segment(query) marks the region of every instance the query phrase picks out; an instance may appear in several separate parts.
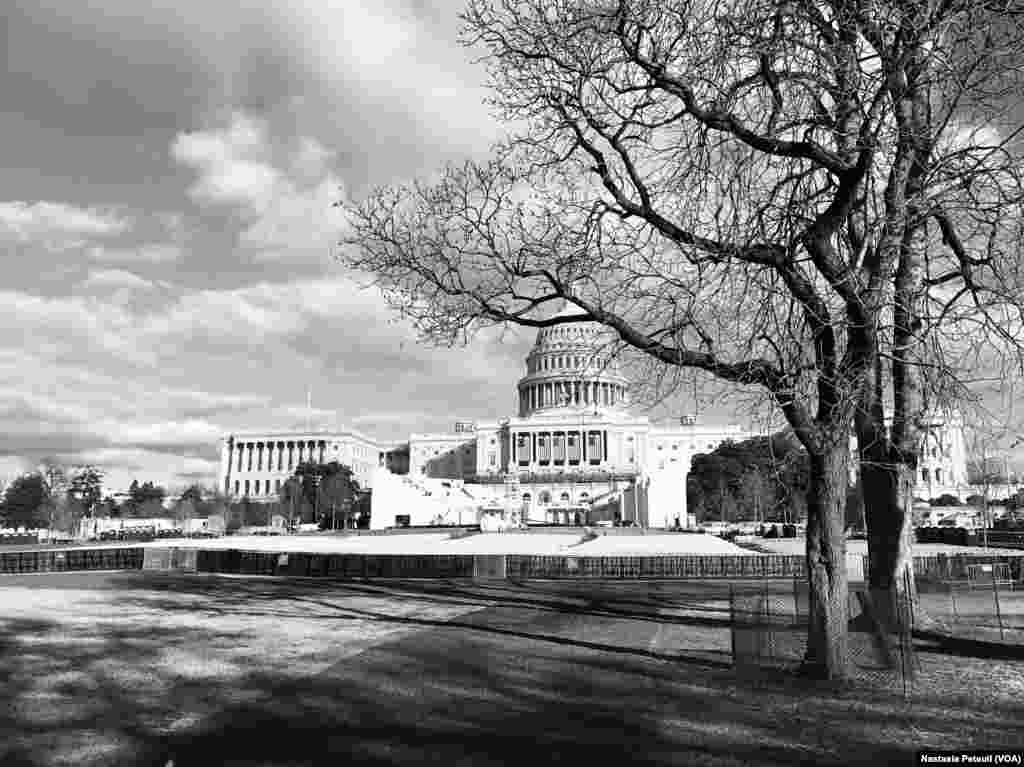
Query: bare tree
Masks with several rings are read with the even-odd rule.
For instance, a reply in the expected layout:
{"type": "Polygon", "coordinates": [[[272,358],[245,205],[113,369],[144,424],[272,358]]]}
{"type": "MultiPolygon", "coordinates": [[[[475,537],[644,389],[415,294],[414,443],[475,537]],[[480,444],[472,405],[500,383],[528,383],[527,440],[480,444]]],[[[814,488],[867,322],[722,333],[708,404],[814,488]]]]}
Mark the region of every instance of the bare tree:
{"type": "Polygon", "coordinates": [[[878,612],[896,620],[895,604],[904,596],[914,601],[912,570],[912,489],[916,479],[924,418],[975,399],[971,389],[987,376],[1001,378],[1020,369],[1024,296],[1017,254],[1021,241],[1021,103],[1024,42],[1020,27],[1024,8],[1013,2],[878,3],[870,13],[857,7],[857,27],[885,79],[884,94],[891,117],[879,139],[887,142],[882,178],[872,177],[849,220],[849,241],[863,265],[879,261],[891,264],[891,279],[881,285],[885,299],[872,340],[870,371],[856,419],[861,479],[869,538],[870,584],[876,594],[889,596],[878,612]]]}
{"type": "Polygon", "coordinates": [[[293,476],[287,479],[282,485],[279,492],[280,504],[286,515],[289,531],[293,528],[297,520],[301,520],[301,515],[304,499],[302,489],[302,482],[300,478],[293,476]]]}
{"type": "MultiPolygon", "coordinates": [[[[958,255],[957,210],[926,204],[924,181],[956,175],[924,161],[941,127],[924,120],[931,84],[955,73],[965,50],[949,50],[945,30],[999,11],[989,2],[881,3],[744,0],[726,2],[472,0],[465,14],[467,43],[484,48],[495,110],[516,131],[489,163],[446,168],[435,181],[380,189],[349,210],[351,225],[340,259],[372,276],[390,303],[435,343],[460,343],[486,325],[546,326],[596,320],[615,332],[618,352],[662,370],[695,370],[766,394],[810,456],[806,553],[812,597],[806,670],[837,679],[845,674],[847,621],[844,510],[850,457],[848,441],[856,419],[862,457],[889,481],[912,465],[913,424],[924,387],[926,316],[938,328],[950,323],[946,315],[926,314],[927,271],[936,228],[942,232],[945,264],[960,267],[956,278],[935,277],[935,288],[975,279],[975,255],[958,255]],[[882,430],[886,386],[897,403],[891,432],[882,430]]],[[[890,482],[883,519],[874,515],[876,528],[894,522],[898,484],[890,482]]]]}
{"type": "Polygon", "coordinates": [[[64,498],[69,488],[69,483],[66,467],[52,457],[46,457],[40,463],[39,472],[43,479],[46,496],[44,502],[48,527],[53,529],[57,520],[58,508],[63,504],[64,498]]]}

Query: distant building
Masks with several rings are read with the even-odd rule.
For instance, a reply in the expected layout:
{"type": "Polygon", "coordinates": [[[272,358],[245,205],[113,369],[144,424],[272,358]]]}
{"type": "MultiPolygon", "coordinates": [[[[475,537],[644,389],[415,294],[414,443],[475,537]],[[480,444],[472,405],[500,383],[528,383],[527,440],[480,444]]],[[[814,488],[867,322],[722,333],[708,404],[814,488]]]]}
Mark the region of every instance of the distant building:
{"type": "MultiPolygon", "coordinates": [[[[944,413],[938,410],[930,411],[921,421],[918,438],[919,456],[913,493],[914,497],[927,501],[945,495],[952,495],[964,500],[978,490],[968,484],[967,456],[962,415],[953,411],[944,413]]],[[[855,479],[859,467],[855,459],[851,464],[851,479],[855,479]]],[[[857,441],[854,435],[850,442],[852,452],[856,457],[857,441]]],[[[887,424],[892,419],[887,417],[887,424]]]]}
{"type": "Polygon", "coordinates": [[[331,431],[253,432],[231,434],[223,439],[221,445],[221,466],[218,486],[229,499],[236,500],[247,498],[256,501],[276,500],[282,484],[292,475],[298,464],[311,461],[326,463],[336,461],[351,468],[361,488],[372,488],[374,471],[386,461],[388,447],[381,443],[353,429],[331,431]]]}

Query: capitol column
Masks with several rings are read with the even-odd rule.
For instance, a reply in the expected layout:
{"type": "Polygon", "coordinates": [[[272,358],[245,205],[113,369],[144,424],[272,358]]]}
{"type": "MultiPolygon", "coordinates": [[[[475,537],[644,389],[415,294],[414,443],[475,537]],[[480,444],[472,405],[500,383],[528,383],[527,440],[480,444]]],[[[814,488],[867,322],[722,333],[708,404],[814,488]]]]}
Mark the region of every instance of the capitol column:
{"type": "Polygon", "coordinates": [[[229,436],[223,441],[221,459],[222,472],[221,473],[221,487],[226,496],[229,494],[231,470],[233,457],[232,452],[234,445],[233,437],[229,436]]]}

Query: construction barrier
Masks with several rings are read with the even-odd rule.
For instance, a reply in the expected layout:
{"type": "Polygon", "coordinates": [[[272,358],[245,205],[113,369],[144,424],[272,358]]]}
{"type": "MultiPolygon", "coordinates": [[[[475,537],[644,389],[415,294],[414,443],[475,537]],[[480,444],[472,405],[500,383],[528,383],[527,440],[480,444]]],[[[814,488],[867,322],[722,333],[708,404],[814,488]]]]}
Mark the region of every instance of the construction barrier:
{"type": "Polygon", "coordinates": [[[148,571],[166,571],[170,569],[171,565],[171,553],[170,549],[164,548],[148,548],[144,550],[143,570],[148,571]]]}
{"type": "Polygon", "coordinates": [[[645,578],[666,579],[745,578],[786,578],[805,575],[805,557],[784,555],[738,556],[720,555],[712,556],[584,557],[548,556],[529,556],[509,555],[507,559],[507,577],[515,579],[584,578],[619,579],[645,578]]]}
{"type": "MultiPolygon", "coordinates": [[[[355,579],[394,578],[508,578],[517,580],[562,578],[627,579],[754,579],[805,578],[805,558],[800,555],[617,556],[443,555],[391,555],[258,552],[229,549],[197,549],[185,547],[103,547],[0,552],[0,573],[20,573],[107,570],[143,570],[355,579]]],[[[1016,583],[1024,583],[1024,557],[973,555],[915,556],[913,569],[920,580],[966,581],[971,565],[1000,563],[1000,578],[1016,583]]],[[[862,558],[866,575],[867,558],[862,558]]]]}
{"type": "Polygon", "coordinates": [[[196,552],[195,569],[200,572],[256,574],[301,577],[325,577],[347,579],[382,578],[450,578],[473,577],[476,572],[473,555],[383,555],[306,553],[302,552],[274,553],[227,550],[216,551],[200,550],[196,552]]]}
{"type": "Polygon", "coordinates": [[[474,566],[473,577],[480,579],[505,579],[507,576],[507,557],[503,555],[478,555],[473,557],[474,566]]]}
{"type": "Polygon", "coordinates": [[[0,552],[0,573],[60,571],[141,569],[149,571],[173,571],[356,579],[375,578],[590,578],[613,579],[655,578],[779,578],[805,575],[803,556],[764,555],[760,556],[714,556],[586,557],[497,555],[392,555],[287,553],[169,547],[136,548],[70,549],[59,551],[0,552]]]}
{"type": "Polygon", "coordinates": [[[102,549],[72,549],[7,552],[0,553],[0,573],[25,573],[105,570],[137,570],[143,568],[143,548],[104,548],[102,549]]]}
{"type": "Polygon", "coordinates": [[[195,549],[175,547],[171,549],[171,569],[184,572],[196,572],[197,551],[195,549]]]}
{"type": "MultiPolygon", "coordinates": [[[[945,582],[969,580],[971,568],[976,565],[995,564],[1006,565],[1007,579],[1016,583],[1024,583],[1024,556],[1010,555],[988,555],[980,554],[939,554],[914,557],[914,574],[919,581],[938,581],[945,582]]],[[[866,578],[869,570],[869,558],[865,554],[862,559],[864,572],[866,578]]]]}

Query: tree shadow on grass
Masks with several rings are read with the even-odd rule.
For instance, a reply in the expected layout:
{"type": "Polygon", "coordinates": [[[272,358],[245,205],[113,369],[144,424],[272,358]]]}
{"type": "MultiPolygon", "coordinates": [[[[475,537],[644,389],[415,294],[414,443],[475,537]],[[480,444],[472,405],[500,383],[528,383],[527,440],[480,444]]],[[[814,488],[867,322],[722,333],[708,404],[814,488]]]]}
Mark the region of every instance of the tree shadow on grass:
{"type": "Polygon", "coordinates": [[[591,593],[575,588],[538,594],[528,584],[521,587],[493,586],[466,581],[368,581],[258,577],[240,579],[217,576],[197,576],[130,574],[126,583],[136,583],[135,578],[145,577],[147,588],[177,594],[189,594],[226,603],[285,598],[326,592],[345,595],[361,594],[383,598],[406,597],[477,607],[515,607],[583,616],[597,616],[654,622],[661,625],[689,625],[724,629],[731,625],[722,607],[706,606],[707,598],[672,605],[697,615],[678,616],[659,611],[658,606],[627,593],[602,592],[597,583],[591,593]]]}
{"type": "Polygon", "coordinates": [[[115,625],[32,618],[5,618],[0,625],[0,764],[27,765],[63,763],[134,763],[133,753],[156,737],[160,724],[178,716],[165,697],[178,683],[178,672],[160,664],[166,647],[199,646],[216,641],[237,641],[237,637],[189,628],[115,625]]]}
{"type": "MultiPolygon", "coordinates": [[[[248,636],[207,628],[178,630],[140,626],[96,628],[103,642],[69,642],[75,633],[55,620],[7,621],[0,624],[0,667],[18,670],[4,683],[0,731],[17,733],[0,762],[32,765],[53,762],[53,741],[74,736],[95,750],[74,752],[79,765],[117,764],[236,765],[368,763],[417,765],[429,760],[460,765],[601,761],[686,765],[910,763],[913,749],[934,744],[914,741],[912,721],[880,741],[868,725],[891,724],[892,696],[842,693],[791,678],[747,683],[721,664],[705,664],[589,638],[603,627],[624,624],[627,619],[564,613],[565,623],[576,634],[560,635],[559,611],[541,611],[551,630],[532,626],[526,615],[520,630],[497,625],[502,607],[446,621],[340,606],[330,601],[331,589],[256,585],[241,579],[222,579],[228,582],[193,592],[193,605],[170,594],[170,581],[151,595],[126,593],[121,601],[173,614],[194,611],[203,600],[220,610],[264,609],[281,622],[294,615],[323,616],[325,633],[334,619],[396,621],[409,630],[355,656],[331,663],[328,657],[318,673],[296,674],[260,662],[259,652],[247,648],[248,636]],[[248,649],[249,666],[243,675],[195,678],[157,662],[164,647],[185,644],[201,655],[204,648],[227,643],[248,649]],[[36,691],[37,672],[65,674],[57,686],[64,696],[46,718],[18,703],[36,691]],[[132,673],[120,676],[111,669],[111,661],[132,673]],[[115,750],[96,754],[95,745],[105,743],[115,750]],[[234,596],[219,592],[237,586],[234,596]]],[[[957,748],[978,737],[976,722],[955,712],[934,726],[960,732],[957,748]]]]}
{"type": "MultiPolygon", "coordinates": [[[[542,628],[546,622],[534,616],[524,616],[522,620],[500,614],[501,603],[491,608],[499,615],[471,613],[463,617],[435,618],[398,614],[337,603],[318,598],[290,593],[279,597],[291,608],[298,606],[300,610],[268,608],[268,603],[220,604],[208,601],[200,607],[175,599],[155,597],[128,597],[123,604],[169,613],[200,611],[203,615],[264,617],[271,619],[292,618],[316,615],[316,619],[328,622],[349,620],[388,624],[399,627],[418,630],[441,629],[494,635],[514,640],[559,644],[579,649],[587,649],[718,668],[731,668],[732,663],[727,652],[710,648],[687,654],[660,652],[633,645],[596,641],[557,633],[508,627],[526,625],[542,628]]],[[[601,619],[609,616],[578,610],[565,610],[563,615],[601,619]]],[[[675,620],[676,625],[711,626],[721,627],[721,623],[695,619],[693,621],[675,620]]],[[[548,624],[558,629],[558,621],[548,624]]]]}
{"type": "Polygon", "coordinates": [[[420,764],[427,761],[462,765],[618,761],[640,764],[790,764],[909,763],[911,746],[875,743],[870,733],[850,736],[839,719],[822,724],[811,710],[795,726],[780,720],[780,710],[790,710],[793,698],[768,707],[744,689],[722,695],[723,677],[699,675],[642,660],[612,659],[597,651],[570,651],[563,647],[524,647],[516,654],[505,640],[490,636],[483,645],[454,635],[407,638],[367,652],[354,663],[343,662],[313,679],[294,681],[256,674],[246,679],[243,686],[273,691],[273,699],[258,705],[229,706],[206,723],[204,730],[169,738],[152,756],[175,759],[175,764],[325,764],[340,758],[370,764],[420,764]]]}
{"type": "Polygon", "coordinates": [[[914,637],[917,641],[921,651],[964,657],[980,658],[980,659],[1024,662],[1024,645],[973,639],[932,631],[914,631],[914,637]]]}

